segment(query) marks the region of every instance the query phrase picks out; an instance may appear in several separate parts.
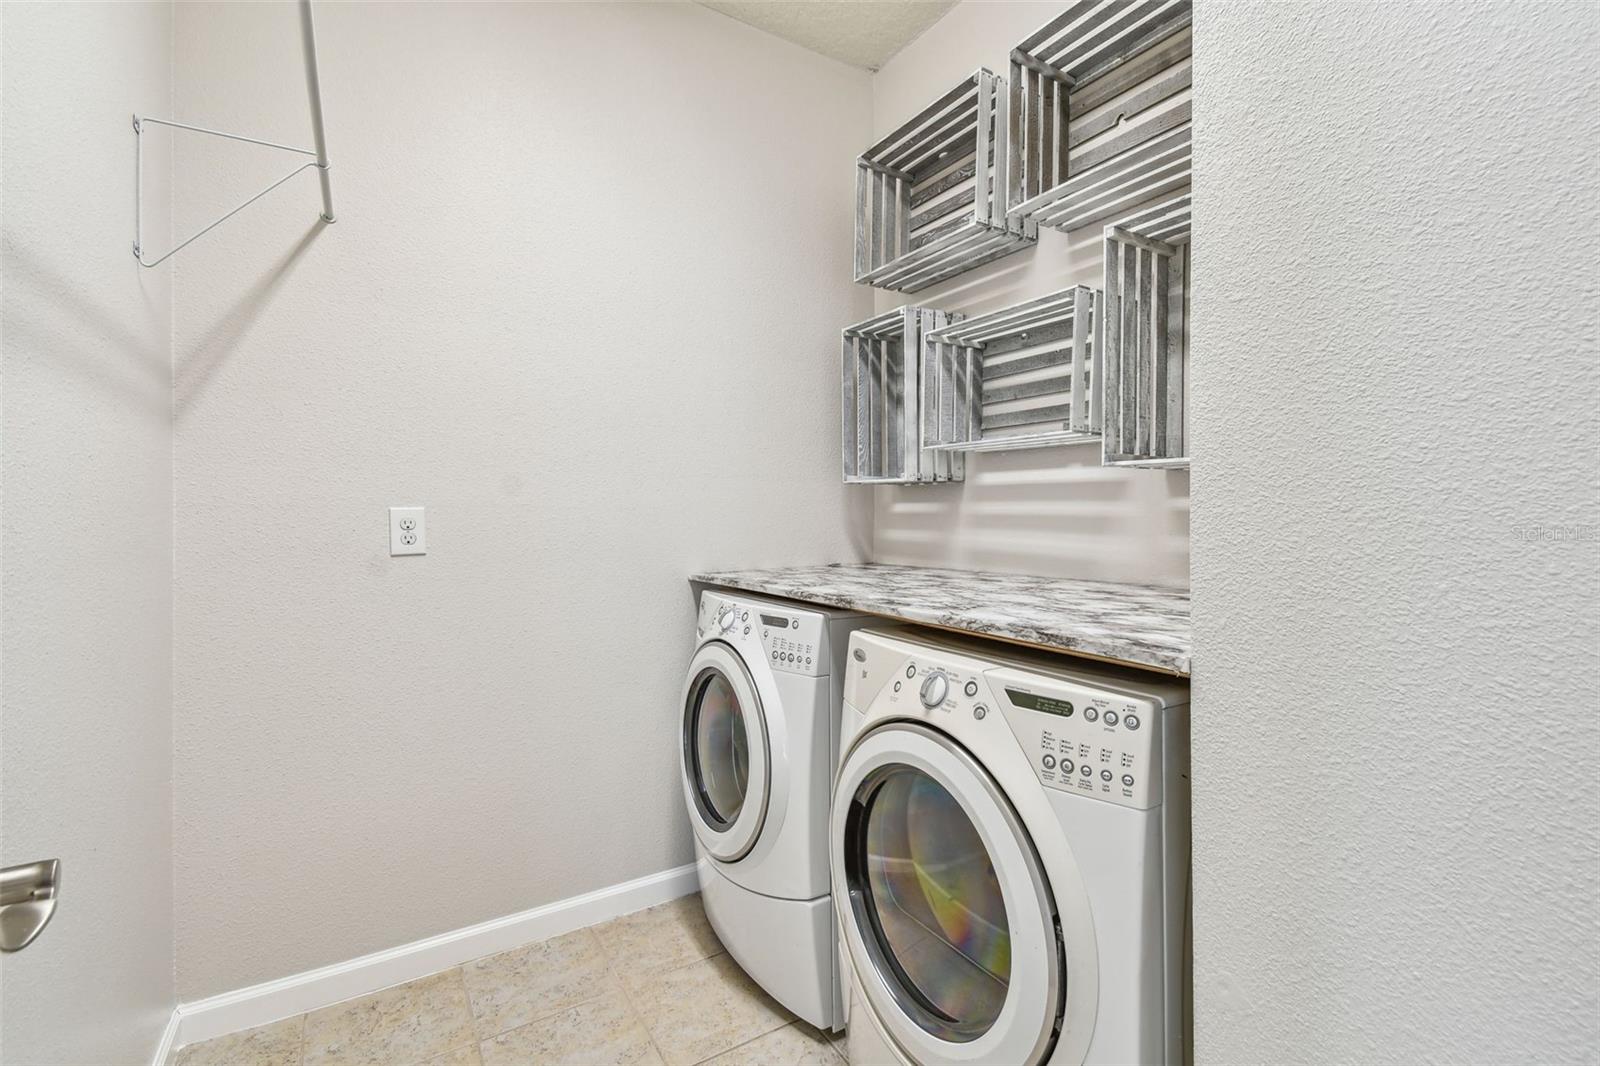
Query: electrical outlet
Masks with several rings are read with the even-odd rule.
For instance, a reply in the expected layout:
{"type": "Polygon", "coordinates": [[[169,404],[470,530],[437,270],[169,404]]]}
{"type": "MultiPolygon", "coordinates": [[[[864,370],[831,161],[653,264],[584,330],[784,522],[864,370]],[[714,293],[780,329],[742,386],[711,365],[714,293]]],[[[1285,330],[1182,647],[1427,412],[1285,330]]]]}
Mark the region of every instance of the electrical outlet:
{"type": "Polygon", "coordinates": [[[390,523],[390,556],[417,555],[426,554],[425,510],[422,506],[389,507],[390,523]]]}

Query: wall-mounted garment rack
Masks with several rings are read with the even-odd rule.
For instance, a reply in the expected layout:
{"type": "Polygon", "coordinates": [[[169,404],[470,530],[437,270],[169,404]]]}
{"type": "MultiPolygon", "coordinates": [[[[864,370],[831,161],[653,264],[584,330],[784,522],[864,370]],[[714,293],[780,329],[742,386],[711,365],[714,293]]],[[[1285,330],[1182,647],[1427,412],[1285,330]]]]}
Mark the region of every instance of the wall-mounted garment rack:
{"type": "Polygon", "coordinates": [[[321,219],[327,224],[335,221],[331,191],[330,171],[324,127],[314,26],[310,0],[299,0],[299,10],[306,79],[314,144],[312,149],[298,148],[265,140],[147,116],[133,115],[133,125],[136,141],[136,209],[133,254],[142,267],[150,268],[158,265],[305,170],[317,167],[320,181],[322,204],[321,219]],[[156,259],[147,262],[144,257],[142,235],[142,132],[146,123],[249,143],[311,157],[308,161],[182,241],[156,259]]]}

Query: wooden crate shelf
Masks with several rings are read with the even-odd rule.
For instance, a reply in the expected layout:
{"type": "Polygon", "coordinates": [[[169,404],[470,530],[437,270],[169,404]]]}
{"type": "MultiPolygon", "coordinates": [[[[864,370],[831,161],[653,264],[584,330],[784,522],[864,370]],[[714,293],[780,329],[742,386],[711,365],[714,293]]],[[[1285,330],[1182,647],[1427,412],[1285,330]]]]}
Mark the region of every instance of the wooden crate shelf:
{"type": "Polygon", "coordinates": [[[1010,107],[1009,216],[1068,231],[1121,218],[1146,201],[1187,190],[1190,183],[1191,131],[1189,89],[1192,0],[1080,0],[1015,48],[1011,54],[1010,107]]]}
{"type": "Polygon", "coordinates": [[[1101,293],[1079,285],[997,311],[969,317],[925,334],[923,348],[922,397],[922,440],[925,450],[959,452],[1010,450],[1100,441],[1101,409],[1099,366],[1101,347],[1101,293]]]}
{"type": "Polygon", "coordinates": [[[1104,229],[1106,314],[1105,318],[1103,464],[1161,468],[1185,467],[1189,464],[1186,401],[1188,370],[1188,286],[1191,207],[1187,196],[1149,207],[1104,229]]]}
{"type": "Polygon", "coordinates": [[[930,332],[961,320],[961,316],[929,308],[905,306],[845,328],[842,332],[842,449],[844,482],[852,484],[915,484],[962,480],[965,471],[961,456],[923,449],[919,429],[923,339],[930,332]]]}
{"type": "Polygon", "coordinates": [[[1038,226],[1030,219],[1008,214],[1006,165],[1009,157],[1006,85],[1004,79],[982,68],[929,107],[861,155],[857,161],[855,249],[855,281],[911,293],[1034,244],[1038,226]]]}

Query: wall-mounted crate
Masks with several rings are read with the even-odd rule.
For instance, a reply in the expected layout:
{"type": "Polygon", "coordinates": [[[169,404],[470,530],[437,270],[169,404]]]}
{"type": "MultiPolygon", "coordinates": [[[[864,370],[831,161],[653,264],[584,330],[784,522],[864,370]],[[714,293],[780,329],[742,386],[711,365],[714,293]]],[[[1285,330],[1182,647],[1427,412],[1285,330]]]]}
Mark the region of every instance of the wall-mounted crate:
{"type": "Polygon", "coordinates": [[[1142,210],[1105,230],[1105,316],[1103,464],[1164,468],[1188,466],[1186,410],[1189,248],[1191,229],[1190,199],[1186,196],[1142,210]]]}
{"type": "Polygon", "coordinates": [[[922,386],[922,438],[925,449],[956,452],[1018,449],[1099,441],[1101,421],[1100,371],[1102,295],[1089,287],[1078,286],[1010,307],[965,319],[928,333],[924,339],[922,386]]]}
{"type": "Polygon", "coordinates": [[[1191,0],[1080,0],[1013,50],[1011,57],[1010,110],[1011,131],[1009,213],[1063,231],[1118,219],[1146,200],[1189,188],[1190,178],[1191,0]]]}
{"type": "Polygon", "coordinates": [[[982,68],[950,92],[857,159],[855,251],[855,281],[889,289],[913,292],[1036,243],[1038,227],[1029,219],[1008,216],[1006,168],[1008,127],[1005,80],[982,68]]]}
{"type": "Polygon", "coordinates": [[[906,307],[887,312],[842,330],[842,448],[845,483],[908,484],[961,480],[965,469],[960,455],[923,450],[919,430],[920,370],[924,336],[961,318],[932,308],[906,307]]]}

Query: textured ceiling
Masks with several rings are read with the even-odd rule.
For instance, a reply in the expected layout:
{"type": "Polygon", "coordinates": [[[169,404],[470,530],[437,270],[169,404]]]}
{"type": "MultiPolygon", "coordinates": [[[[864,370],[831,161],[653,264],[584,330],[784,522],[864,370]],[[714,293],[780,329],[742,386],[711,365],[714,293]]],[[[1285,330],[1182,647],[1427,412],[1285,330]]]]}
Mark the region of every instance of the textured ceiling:
{"type": "Polygon", "coordinates": [[[952,8],[958,0],[699,0],[704,6],[821,54],[867,70],[876,70],[952,8]]]}

